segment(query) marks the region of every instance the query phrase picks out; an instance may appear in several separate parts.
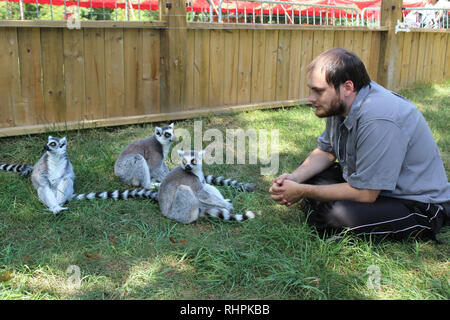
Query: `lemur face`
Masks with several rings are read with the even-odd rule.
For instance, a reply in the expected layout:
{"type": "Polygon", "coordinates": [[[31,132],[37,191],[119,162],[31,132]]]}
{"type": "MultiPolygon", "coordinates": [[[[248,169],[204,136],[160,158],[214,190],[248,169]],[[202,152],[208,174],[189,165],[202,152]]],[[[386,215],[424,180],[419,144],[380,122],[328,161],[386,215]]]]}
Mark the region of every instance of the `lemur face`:
{"type": "Polygon", "coordinates": [[[66,148],[67,142],[66,137],[60,138],[50,136],[49,135],[47,144],[44,146],[44,150],[55,154],[62,154],[66,152],[66,148]]]}
{"type": "Polygon", "coordinates": [[[202,163],[204,152],[203,150],[201,151],[187,150],[189,151],[178,150],[178,153],[181,158],[181,166],[183,170],[195,172],[196,171],[202,170],[202,163]]]}
{"type": "Polygon", "coordinates": [[[156,127],[155,130],[155,135],[157,140],[163,145],[168,145],[175,141],[177,141],[177,138],[174,133],[174,125],[172,122],[169,126],[161,127],[156,127]]]}

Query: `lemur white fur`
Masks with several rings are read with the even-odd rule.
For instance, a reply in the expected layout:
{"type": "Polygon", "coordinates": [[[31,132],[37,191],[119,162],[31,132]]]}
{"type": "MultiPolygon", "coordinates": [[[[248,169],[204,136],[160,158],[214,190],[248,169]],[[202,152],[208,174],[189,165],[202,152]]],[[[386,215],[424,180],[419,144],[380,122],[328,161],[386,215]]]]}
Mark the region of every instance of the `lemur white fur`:
{"type": "Polygon", "coordinates": [[[34,167],[31,176],[31,180],[34,187],[37,191],[40,200],[47,206],[49,210],[55,214],[68,209],[61,206],[73,197],[73,185],[75,177],[72,165],[69,160],[66,150],[67,141],[66,138],[55,138],[49,135],[47,144],[44,146],[45,152],[43,156],[38,161],[34,167]]]}

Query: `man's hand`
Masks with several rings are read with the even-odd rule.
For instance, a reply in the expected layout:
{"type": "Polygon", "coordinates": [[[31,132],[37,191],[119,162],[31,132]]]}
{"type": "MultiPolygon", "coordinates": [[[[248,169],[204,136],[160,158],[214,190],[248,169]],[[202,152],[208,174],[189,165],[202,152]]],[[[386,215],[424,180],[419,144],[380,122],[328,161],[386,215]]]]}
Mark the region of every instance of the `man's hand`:
{"type": "Polygon", "coordinates": [[[282,185],[284,180],[288,180],[295,181],[294,176],[291,174],[285,173],[278,177],[273,179],[274,184],[276,184],[280,186],[282,185]]]}
{"type": "Polygon", "coordinates": [[[275,201],[282,205],[290,206],[295,203],[299,201],[303,198],[303,189],[301,185],[289,179],[289,175],[287,174],[274,179],[274,183],[270,189],[269,188],[269,193],[271,193],[271,198],[275,201]]]}

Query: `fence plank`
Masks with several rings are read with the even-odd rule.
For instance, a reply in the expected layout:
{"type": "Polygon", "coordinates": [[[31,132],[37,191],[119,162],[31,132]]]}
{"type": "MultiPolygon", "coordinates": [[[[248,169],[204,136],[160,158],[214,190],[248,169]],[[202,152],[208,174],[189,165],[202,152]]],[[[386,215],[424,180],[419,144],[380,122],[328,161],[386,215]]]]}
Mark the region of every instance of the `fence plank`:
{"type": "Polygon", "coordinates": [[[288,99],[296,99],[300,98],[300,81],[301,73],[300,75],[301,61],[301,49],[303,32],[299,31],[291,31],[290,59],[289,57],[290,63],[289,73],[288,94],[288,99]]]}
{"type": "Polygon", "coordinates": [[[223,75],[225,66],[223,62],[224,58],[225,43],[224,42],[225,40],[223,31],[219,30],[211,30],[210,47],[210,53],[211,57],[210,64],[210,86],[209,101],[208,106],[222,106],[224,101],[223,80],[223,75]]]}
{"type": "Polygon", "coordinates": [[[441,38],[443,34],[439,33],[435,33],[433,37],[433,56],[431,62],[431,80],[437,82],[441,81],[442,79],[442,68],[440,65],[440,58],[442,49],[441,38]]]}
{"type": "Polygon", "coordinates": [[[344,47],[345,45],[345,35],[346,31],[335,31],[334,38],[334,47],[344,47]]]}
{"type": "Polygon", "coordinates": [[[363,44],[363,36],[364,36],[363,32],[357,31],[354,32],[353,47],[353,52],[360,57],[362,56],[363,44]]]}
{"type": "Polygon", "coordinates": [[[196,108],[207,107],[209,102],[209,76],[210,56],[209,52],[210,46],[209,47],[210,39],[210,30],[195,30],[195,47],[194,70],[194,100],[196,108]]]}
{"type": "Polygon", "coordinates": [[[251,102],[264,102],[264,70],[265,66],[264,62],[265,58],[265,38],[266,32],[263,30],[255,30],[253,34],[253,50],[252,63],[251,86],[251,102]]]}
{"type": "Polygon", "coordinates": [[[300,71],[301,75],[300,82],[300,97],[305,98],[309,96],[309,90],[307,86],[307,68],[310,63],[313,59],[313,31],[304,31],[302,41],[302,48],[301,55],[302,59],[300,71]]]}
{"type": "Polygon", "coordinates": [[[351,31],[347,31],[346,33],[345,31],[344,42],[344,47],[348,50],[353,51],[354,38],[355,32],[351,31]]]}
{"type": "Polygon", "coordinates": [[[379,32],[372,32],[372,38],[370,48],[369,70],[369,75],[371,79],[378,82],[378,71],[380,56],[380,47],[381,33],[379,32]]]}
{"type": "Polygon", "coordinates": [[[86,117],[88,119],[100,119],[106,117],[106,86],[105,81],[106,77],[105,56],[105,29],[84,29],[83,32],[84,32],[85,70],[86,117]]]}
{"type": "Polygon", "coordinates": [[[253,34],[252,30],[239,30],[239,62],[238,85],[237,100],[238,104],[245,104],[250,103],[251,99],[251,65],[253,45],[253,34]]]}
{"type": "Polygon", "coordinates": [[[237,85],[238,81],[237,79],[239,64],[239,30],[224,30],[224,39],[225,47],[229,50],[224,58],[224,63],[225,67],[223,79],[224,83],[224,105],[233,105],[237,104],[237,85]]]}
{"type": "Polygon", "coordinates": [[[422,32],[419,37],[419,47],[417,60],[416,73],[416,81],[421,82],[425,81],[424,80],[424,73],[425,55],[426,49],[427,51],[426,44],[427,34],[422,32]]]}
{"type": "Polygon", "coordinates": [[[159,30],[143,29],[142,59],[143,59],[142,87],[143,111],[146,114],[160,113],[160,50],[161,42],[159,30]]]}
{"type": "Polygon", "coordinates": [[[277,77],[276,96],[276,100],[284,100],[288,98],[289,83],[290,63],[290,32],[286,30],[282,30],[279,34],[278,50],[277,65],[277,77]]]}
{"type": "Polygon", "coordinates": [[[323,50],[325,51],[330,49],[334,47],[335,33],[335,31],[330,30],[326,30],[324,33],[324,37],[323,50]]]}
{"type": "Polygon", "coordinates": [[[365,31],[364,33],[363,31],[363,36],[361,52],[360,57],[363,62],[364,63],[369,74],[370,70],[371,49],[372,34],[373,33],[369,31],[365,31]]]}
{"type": "Polygon", "coordinates": [[[276,101],[277,72],[277,68],[278,64],[277,62],[278,50],[278,46],[279,30],[266,30],[266,39],[264,71],[264,101],[276,101]]]}
{"type": "Polygon", "coordinates": [[[448,34],[447,33],[446,48],[446,55],[445,62],[444,75],[444,79],[449,79],[450,77],[450,35],[448,34]]]}
{"type": "Polygon", "coordinates": [[[84,67],[83,30],[76,30],[64,29],[63,33],[64,67],[64,72],[66,95],[66,120],[68,121],[84,119],[86,114],[85,103],[85,80],[84,67]]]}
{"type": "Polygon", "coordinates": [[[439,55],[438,53],[439,58],[439,62],[438,75],[439,73],[438,80],[440,82],[444,80],[445,64],[445,57],[447,46],[447,40],[448,34],[440,33],[440,38],[439,55]]]}
{"type": "Polygon", "coordinates": [[[427,33],[426,40],[426,47],[424,63],[424,81],[428,83],[431,79],[431,74],[433,55],[433,40],[434,36],[433,33],[427,33]]]}
{"type": "Polygon", "coordinates": [[[0,110],[1,114],[0,119],[0,127],[10,127],[14,126],[14,106],[19,93],[15,93],[18,89],[18,56],[17,33],[17,28],[0,28],[0,60],[3,65],[0,74],[0,98],[1,96],[0,110]]]}
{"type": "Polygon", "coordinates": [[[409,87],[415,82],[416,76],[417,65],[418,57],[420,34],[418,33],[412,33],[411,40],[411,47],[410,64],[408,69],[407,86],[408,87],[409,87]]]}
{"type": "Polygon", "coordinates": [[[142,33],[142,29],[124,29],[123,33],[124,53],[124,85],[125,115],[135,115],[142,114],[143,112],[142,84],[143,70],[142,33]]]}
{"type": "Polygon", "coordinates": [[[124,97],[125,99],[124,90],[124,65],[123,34],[123,29],[105,29],[105,65],[106,75],[105,79],[106,87],[106,117],[117,117],[125,113],[124,97]]]}
{"type": "Polygon", "coordinates": [[[44,113],[44,109],[42,91],[41,64],[41,51],[40,28],[17,28],[18,37],[20,70],[21,92],[21,104],[17,105],[15,109],[15,125],[31,125],[39,123],[38,114],[42,115],[44,113]]]}
{"type": "Polygon", "coordinates": [[[43,121],[45,123],[63,122],[66,118],[66,104],[64,83],[63,62],[63,29],[55,29],[47,28],[45,29],[41,29],[41,41],[42,51],[41,55],[42,59],[44,108],[43,121]]]}
{"type": "Polygon", "coordinates": [[[313,34],[313,54],[312,58],[314,59],[324,51],[324,31],[318,30],[320,31],[314,31],[313,34]]]}
{"type": "Polygon", "coordinates": [[[185,80],[186,86],[186,97],[185,110],[190,110],[195,108],[194,99],[194,74],[195,44],[195,30],[188,30],[186,35],[187,39],[186,48],[186,82],[185,80]]]}
{"type": "Polygon", "coordinates": [[[403,47],[402,52],[401,60],[400,77],[400,88],[407,88],[409,70],[411,66],[410,62],[411,58],[412,34],[410,32],[405,34],[404,33],[403,45],[400,46],[403,47]]]}

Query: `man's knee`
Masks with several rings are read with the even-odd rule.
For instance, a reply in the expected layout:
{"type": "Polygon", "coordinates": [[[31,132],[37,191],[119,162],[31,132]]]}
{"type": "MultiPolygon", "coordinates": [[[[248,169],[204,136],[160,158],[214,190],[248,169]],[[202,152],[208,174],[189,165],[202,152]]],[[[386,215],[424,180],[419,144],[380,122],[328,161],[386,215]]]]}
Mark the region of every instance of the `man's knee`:
{"type": "Polygon", "coordinates": [[[325,228],[340,229],[353,226],[356,224],[353,218],[351,201],[336,201],[334,202],[319,202],[314,205],[310,208],[311,210],[309,217],[309,223],[321,229],[325,228]]]}

